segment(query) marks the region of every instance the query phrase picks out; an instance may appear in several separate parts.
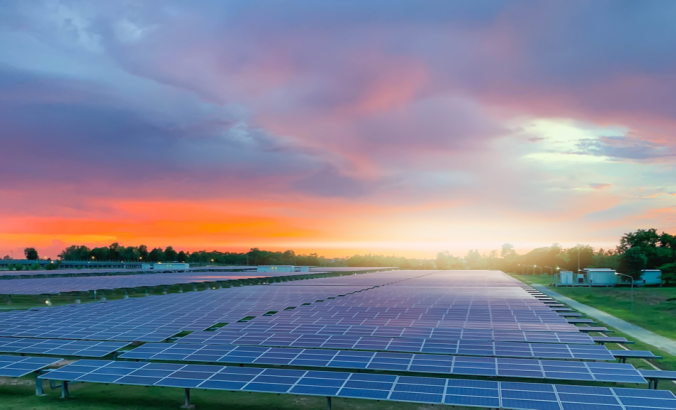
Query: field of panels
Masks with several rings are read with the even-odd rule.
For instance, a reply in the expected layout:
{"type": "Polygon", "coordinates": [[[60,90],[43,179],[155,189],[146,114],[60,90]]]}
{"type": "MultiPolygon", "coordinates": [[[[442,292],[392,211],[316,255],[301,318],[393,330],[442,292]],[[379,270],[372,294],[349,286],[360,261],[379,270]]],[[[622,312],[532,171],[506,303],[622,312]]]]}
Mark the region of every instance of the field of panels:
{"type": "MultiPolygon", "coordinates": [[[[267,393],[326,397],[330,407],[332,398],[358,399],[489,408],[553,410],[611,410],[676,409],[676,398],[670,391],[649,389],[645,375],[627,363],[618,363],[619,353],[607,349],[575,325],[584,319],[499,271],[390,271],[296,281],[281,281],[263,284],[87,304],[0,313],[0,353],[13,355],[0,357],[0,375],[17,377],[40,370],[38,389],[42,380],[61,382],[62,395],[69,396],[69,383],[80,382],[78,392],[97,382],[117,386],[157,386],[183,389],[187,401],[201,390],[267,393]],[[76,360],[62,367],[51,366],[63,356],[76,360]]],[[[668,379],[668,371],[651,377],[668,379]]],[[[33,281],[60,279],[27,279],[33,281]]]]}

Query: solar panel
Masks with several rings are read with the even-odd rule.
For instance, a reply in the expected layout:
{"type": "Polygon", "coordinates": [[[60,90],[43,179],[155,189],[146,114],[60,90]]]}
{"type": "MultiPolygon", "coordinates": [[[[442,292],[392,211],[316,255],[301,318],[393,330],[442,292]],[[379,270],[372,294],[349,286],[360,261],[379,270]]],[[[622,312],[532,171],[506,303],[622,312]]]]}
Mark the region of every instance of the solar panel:
{"type": "Polygon", "coordinates": [[[0,376],[7,377],[21,377],[37,371],[54,364],[64,359],[57,358],[33,357],[16,356],[0,355],[0,376]]]}
{"type": "Polygon", "coordinates": [[[613,357],[617,358],[624,362],[628,358],[660,359],[663,357],[654,355],[652,352],[648,351],[624,350],[612,350],[608,351],[613,355],[613,357]]]}
{"type": "Polygon", "coordinates": [[[103,357],[119,350],[129,345],[129,343],[103,342],[80,341],[64,340],[42,339],[30,339],[0,338],[0,352],[7,353],[37,354],[67,356],[90,357],[103,357]]]}
{"type": "Polygon", "coordinates": [[[639,370],[640,374],[646,378],[660,379],[665,380],[676,380],[676,371],[653,370],[639,370]]]}
{"type": "Polygon", "coordinates": [[[63,368],[41,375],[39,379],[138,385],[241,391],[369,399],[501,408],[526,409],[572,409],[589,410],[610,409],[613,405],[619,409],[637,407],[659,409],[676,409],[676,397],[670,391],[641,390],[620,388],[577,386],[452,379],[374,374],[344,373],[282,369],[250,368],[195,365],[160,364],[137,362],[117,362],[81,360],[63,368]]]}

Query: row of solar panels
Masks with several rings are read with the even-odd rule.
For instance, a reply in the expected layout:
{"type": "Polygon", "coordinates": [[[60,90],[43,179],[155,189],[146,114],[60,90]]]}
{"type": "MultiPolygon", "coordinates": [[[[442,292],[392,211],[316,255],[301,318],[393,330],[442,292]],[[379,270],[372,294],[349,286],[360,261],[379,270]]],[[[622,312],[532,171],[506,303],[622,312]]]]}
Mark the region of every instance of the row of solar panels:
{"type": "Polygon", "coordinates": [[[549,343],[594,344],[592,338],[585,333],[563,332],[531,332],[504,330],[482,329],[457,329],[453,328],[411,327],[347,325],[309,325],[289,324],[291,325],[241,322],[233,323],[219,329],[218,332],[254,332],[304,334],[369,336],[380,337],[405,337],[434,339],[439,338],[461,340],[491,340],[541,342],[549,343]]]}
{"type": "Polygon", "coordinates": [[[264,322],[290,324],[321,325],[355,325],[378,326],[421,327],[446,328],[485,329],[500,329],[509,330],[532,331],[577,332],[579,331],[574,324],[567,323],[517,323],[500,321],[490,322],[482,322],[459,320],[426,320],[404,319],[389,319],[385,318],[377,319],[331,317],[285,317],[278,314],[267,318],[257,318],[256,322],[260,323],[264,322]]]}
{"type": "Polygon", "coordinates": [[[256,347],[173,344],[160,343],[141,346],[120,356],[124,359],[242,364],[307,367],[322,367],[338,369],[368,369],[376,371],[394,371],[416,373],[428,373],[496,377],[506,377],[630,383],[648,383],[632,365],[619,363],[497,358],[375,352],[355,351],[256,347]]]}
{"type": "Polygon", "coordinates": [[[529,358],[564,359],[609,360],[615,359],[603,345],[577,345],[534,343],[487,342],[465,341],[447,341],[430,339],[386,338],[341,336],[296,335],[284,334],[258,334],[250,336],[246,334],[239,334],[233,335],[221,332],[195,332],[178,340],[179,343],[255,345],[262,346],[370,350],[439,354],[453,354],[475,356],[491,356],[529,358]]]}
{"type": "MultiPolygon", "coordinates": [[[[341,368],[471,375],[535,378],[643,383],[643,379],[630,366],[614,363],[593,363],[523,359],[514,359],[437,355],[315,349],[274,348],[230,345],[226,346],[216,345],[167,344],[146,344],[121,356],[130,359],[231,363],[280,365],[341,368]]],[[[0,338],[0,352],[9,353],[56,355],[83,357],[104,357],[128,346],[128,343],[79,341],[45,339],[26,339],[0,338]]],[[[628,351],[635,356],[641,351],[628,351]]]]}
{"type": "Polygon", "coordinates": [[[40,329],[42,328],[28,330],[24,329],[0,329],[0,337],[37,338],[66,339],[89,340],[114,341],[147,342],[161,342],[181,332],[178,330],[144,330],[140,329],[134,330],[117,330],[113,329],[107,330],[72,330],[59,328],[53,329],[40,329]]]}
{"type": "Polygon", "coordinates": [[[154,386],[271,393],[353,398],[449,405],[518,409],[555,410],[600,410],[676,409],[676,397],[670,391],[637,389],[467,380],[404,376],[282,369],[272,369],[154,363],[115,362],[87,360],[81,360],[38,377],[42,380],[72,381],[129,385],[154,386]]]}

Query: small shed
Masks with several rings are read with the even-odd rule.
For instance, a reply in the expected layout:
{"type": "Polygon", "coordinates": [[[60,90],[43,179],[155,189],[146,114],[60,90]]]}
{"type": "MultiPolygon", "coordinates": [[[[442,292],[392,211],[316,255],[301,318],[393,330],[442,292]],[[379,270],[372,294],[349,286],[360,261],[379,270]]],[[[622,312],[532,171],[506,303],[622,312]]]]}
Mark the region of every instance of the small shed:
{"type": "Polygon", "coordinates": [[[618,282],[618,280],[615,269],[605,268],[587,268],[582,270],[586,275],[589,286],[615,286],[618,282]]]}
{"type": "Polygon", "coordinates": [[[662,274],[661,270],[655,269],[646,269],[641,271],[641,275],[639,280],[634,282],[640,286],[661,285],[662,281],[661,274],[662,274]]]}
{"type": "Polygon", "coordinates": [[[560,272],[560,277],[559,284],[562,285],[572,285],[573,283],[573,272],[571,271],[563,270],[561,271],[560,272]]]}
{"type": "Polygon", "coordinates": [[[261,265],[257,266],[257,272],[294,272],[294,266],[292,265],[261,265]]]}

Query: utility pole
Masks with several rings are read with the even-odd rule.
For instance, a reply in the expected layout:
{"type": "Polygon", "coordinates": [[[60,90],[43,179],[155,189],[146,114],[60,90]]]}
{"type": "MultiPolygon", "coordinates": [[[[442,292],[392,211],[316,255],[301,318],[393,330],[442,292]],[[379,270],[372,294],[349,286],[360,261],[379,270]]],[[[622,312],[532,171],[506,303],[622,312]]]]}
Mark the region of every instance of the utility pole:
{"type": "Polygon", "coordinates": [[[579,244],[577,245],[578,255],[578,274],[580,271],[580,253],[579,244]]]}

